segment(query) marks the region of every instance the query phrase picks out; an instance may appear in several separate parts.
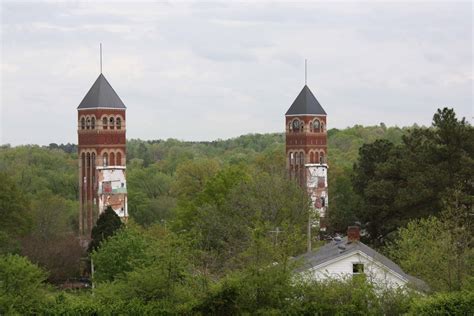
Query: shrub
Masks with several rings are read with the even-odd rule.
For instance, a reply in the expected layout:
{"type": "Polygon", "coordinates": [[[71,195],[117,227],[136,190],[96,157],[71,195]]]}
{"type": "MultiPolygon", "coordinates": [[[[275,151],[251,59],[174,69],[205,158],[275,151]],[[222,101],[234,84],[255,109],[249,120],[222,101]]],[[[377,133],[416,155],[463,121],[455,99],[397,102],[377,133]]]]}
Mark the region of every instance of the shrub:
{"type": "Polygon", "coordinates": [[[27,258],[12,254],[8,255],[0,256],[0,314],[35,314],[42,304],[46,303],[49,297],[48,288],[44,282],[48,275],[40,268],[36,265],[30,262],[27,258]]]}
{"type": "Polygon", "coordinates": [[[414,302],[410,310],[410,314],[419,316],[426,315],[472,315],[474,308],[474,291],[458,291],[460,292],[440,293],[431,296],[422,298],[414,302]]]}

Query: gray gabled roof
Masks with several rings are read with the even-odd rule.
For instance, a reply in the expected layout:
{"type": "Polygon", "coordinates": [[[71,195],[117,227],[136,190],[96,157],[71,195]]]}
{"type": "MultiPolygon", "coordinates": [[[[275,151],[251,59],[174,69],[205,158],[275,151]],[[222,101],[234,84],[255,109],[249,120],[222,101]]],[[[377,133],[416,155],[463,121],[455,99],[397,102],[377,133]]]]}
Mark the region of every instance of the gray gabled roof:
{"type": "Polygon", "coordinates": [[[78,107],[78,109],[97,108],[107,108],[122,109],[126,109],[126,107],[120,98],[105,77],[102,73],[101,73],[88,92],[78,107]]]}
{"type": "Polygon", "coordinates": [[[320,104],[307,85],[305,85],[291,106],[288,110],[285,115],[298,115],[307,114],[322,115],[326,115],[325,111],[320,104]]]}
{"type": "Polygon", "coordinates": [[[355,252],[360,251],[376,261],[381,263],[407,280],[420,289],[426,290],[428,287],[425,282],[405,273],[398,265],[386,257],[359,241],[353,242],[348,242],[347,237],[346,237],[339,241],[332,241],[315,251],[304,254],[294,259],[301,261],[301,265],[297,270],[297,272],[303,272],[332,260],[355,252]]]}

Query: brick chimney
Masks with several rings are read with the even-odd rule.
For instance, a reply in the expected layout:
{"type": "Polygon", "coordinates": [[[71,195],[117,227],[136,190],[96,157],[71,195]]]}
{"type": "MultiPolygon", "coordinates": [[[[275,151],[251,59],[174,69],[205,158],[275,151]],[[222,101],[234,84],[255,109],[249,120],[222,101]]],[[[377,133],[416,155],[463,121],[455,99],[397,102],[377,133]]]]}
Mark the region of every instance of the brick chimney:
{"type": "Polygon", "coordinates": [[[348,242],[352,242],[359,241],[360,239],[360,230],[359,226],[349,226],[347,230],[347,234],[348,242]]]}

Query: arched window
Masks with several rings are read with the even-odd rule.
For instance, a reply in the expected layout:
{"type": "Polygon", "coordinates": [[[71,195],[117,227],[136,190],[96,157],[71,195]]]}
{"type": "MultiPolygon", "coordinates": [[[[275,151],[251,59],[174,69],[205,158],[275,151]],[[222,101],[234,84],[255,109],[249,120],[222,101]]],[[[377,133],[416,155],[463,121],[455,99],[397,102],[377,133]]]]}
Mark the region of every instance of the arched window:
{"type": "Polygon", "coordinates": [[[90,129],[91,124],[91,120],[89,116],[86,121],[86,128],[89,129],[90,129]]]}
{"type": "Polygon", "coordinates": [[[313,131],[316,132],[320,132],[320,121],[316,119],[313,122],[313,131]]]}
{"type": "Polygon", "coordinates": [[[293,163],[293,153],[290,152],[289,155],[289,161],[290,167],[293,163]]]}
{"type": "Polygon", "coordinates": [[[88,158],[86,158],[87,162],[87,167],[90,168],[91,164],[91,157],[90,153],[87,153],[86,157],[88,158]]]}
{"type": "Polygon", "coordinates": [[[107,117],[103,117],[102,121],[103,129],[107,129],[108,120],[107,117]]]}
{"type": "Polygon", "coordinates": [[[96,122],[95,117],[92,117],[91,122],[91,129],[95,129],[95,124],[96,122]]]}
{"type": "Polygon", "coordinates": [[[119,151],[116,156],[116,164],[120,166],[122,165],[121,153],[119,151]]]}
{"type": "Polygon", "coordinates": [[[303,166],[305,162],[305,155],[302,151],[300,154],[300,165],[303,166]]]}
{"type": "Polygon", "coordinates": [[[110,117],[109,122],[110,129],[114,129],[114,118],[112,117],[110,117]]]}
{"type": "Polygon", "coordinates": [[[318,163],[319,159],[319,154],[320,153],[316,152],[314,158],[314,163],[318,163]]]}
{"type": "Polygon", "coordinates": [[[84,182],[84,178],[86,174],[86,157],[84,151],[82,154],[82,177],[83,177],[82,181],[84,182]]]}
{"type": "Polygon", "coordinates": [[[297,164],[298,153],[294,153],[294,165],[298,165],[297,164]]]}
{"type": "Polygon", "coordinates": [[[118,130],[122,129],[121,128],[121,119],[119,116],[116,120],[116,125],[118,130]]]}
{"type": "Polygon", "coordinates": [[[300,125],[300,132],[303,132],[304,130],[304,122],[301,122],[300,125]]]}
{"type": "Polygon", "coordinates": [[[314,153],[312,152],[310,152],[310,163],[314,163],[314,153]]]}
{"type": "Polygon", "coordinates": [[[115,154],[113,153],[111,153],[109,158],[109,162],[111,166],[114,166],[115,164],[115,154]]]}
{"type": "Polygon", "coordinates": [[[109,154],[105,153],[103,155],[103,166],[108,166],[108,155],[109,154]]]}
{"type": "Polygon", "coordinates": [[[324,154],[322,151],[320,154],[320,162],[321,164],[325,163],[325,159],[324,154]]]}
{"type": "Polygon", "coordinates": [[[91,157],[92,167],[92,183],[96,184],[95,183],[96,177],[95,178],[96,162],[96,154],[94,153],[93,152],[91,157]]]}
{"type": "Polygon", "coordinates": [[[292,122],[292,128],[293,132],[298,132],[300,129],[300,121],[298,119],[294,119],[292,122]]]}
{"type": "Polygon", "coordinates": [[[81,129],[85,129],[85,119],[83,116],[81,119],[81,129]]]}

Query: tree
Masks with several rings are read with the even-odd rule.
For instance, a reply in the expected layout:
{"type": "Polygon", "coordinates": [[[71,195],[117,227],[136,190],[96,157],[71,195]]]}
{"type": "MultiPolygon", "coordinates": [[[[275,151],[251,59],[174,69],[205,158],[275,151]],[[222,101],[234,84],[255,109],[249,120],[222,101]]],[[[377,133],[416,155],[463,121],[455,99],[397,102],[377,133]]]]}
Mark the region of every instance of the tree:
{"type": "Polygon", "coordinates": [[[404,271],[417,276],[428,283],[434,291],[456,291],[468,286],[474,275],[474,251],[472,247],[474,240],[472,232],[472,218],[469,223],[457,220],[463,211],[459,209],[454,212],[458,215],[452,218],[453,210],[448,208],[441,215],[441,219],[434,217],[412,221],[408,223],[407,227],[398,229],[398,238],[388,248],[388,252],[393,259],[398,262],[404,271]],[[470,224],[471,229],[467,229],[470,224]]]}
{"type": "Polygon", "coordinates": [[[4,315],[29,314],[34,314],[38,313],[40,306],[46,302],[48,298],[47,287],[44,282],[45,282],[47,275],[44,271],[37,266],[33,264],[24,257],[16,255],[5,255],[0,257],[0,314],[4,315]]]}
{"type": "Polygon", "coordinates": [[[176,202],[175,198],[170,195],[170,189],[172,181],[172,177],[160,171],[157,163],[144,168],[138,165],[133,165],[127,175],[129,192],[128,197],[129,208],[131,217],[138,223],[144,226],[152,225],[157,222],[169,220],[174,216],[173,212],[176,202]]]}
{"type": "Polygon", "coordinates": [[[285,242],[280,239],[276,244],[274,237],[267,233],[270,227],[262,223],[252,230],[248,247],[242,253],[238,254],[238,261],[245,263],[230,272],[218,282],[210,287],[205,298],[193,310],[206,314],[265,314],[284,310],[285,306],[293,299],[292,269],[294,265],[288,261],[290,253],[285,242]]]}
{"type": "Polygon", "coordinates": [[[470,184],[474,174],[474,130],[464,119],[458,120],[453,110],[445,108],[436,112],[433,118],[432,128],[413,128],[409,134],[403,137],[403,141],[399,146],[384,140],[379,140],[371,144],[363,145],[360,149],[360,157],[354,168],[354,172],[352,180],[354,191],[361,197],[363,204],[356,211],[356,216],[367,228],[369,241],[376,246],[383,244],[386,240],[394,239],[397,228],[406,225],[410,220],[438,214],[443,208],[443,201],[452,188],[457,188],[465,201],[472,206],[472,202],[468,197],[474,195],[474,187],[470,184]]]}
{"type": "Polygon", "coordinates": [[[135,191],[144,193],[148,199],[154,199],[164,195],[167,195],[169,191],[172,179],[170,176],[160,172],[158,167],[156,164],[150,166],[146,168],[133,168],[128,172],[127,176],[128,180],[128,184],[131,189],[135,191]]]}
{"type": "Polygon", "coordinates": [[[113,237],[108,239],[92,256],[98,259],[96,263],[103,279],[114,280],[114,282],[102,282],[98,284],[94,294],[97,299],[104,302],[138,300],[145,303],[151,303],[156,302],[160,307],[160,313],[170,314],[185,314],[195,300],[203,294],[206,283],[193,268],[192,259],[193,251],[183,239],[159,226],[153,226],[144,231],[138,232],[133,229],[126,232],[122,231],[113,237]],[[109,254],[112,258],[106,258],[109,254]],[[116,263],[119,267],[113,267],[116,263]]]}
{"type": "Polygon", "coordinates": [[[427,297],[421,297],[413,303],[410,309],[410,315],[430,316],[431,315],[468,315],[472,314],[474,303],[474,291],[457,291],[459,292],[441,293],[436,293],[435,295],[427,297]]]}
{"type": "Polygon", "coordinates": [[[95,268],[94,281],[98,282],[113,281],[117,278],[126,274],[145,262],[149,262],[149,249],[151,240],[144,233],[143,229],[133,226],[128,226],[123,229],[103,242],[100,248],[92,253],[92,257],[95,268]]]}
{"type": "MultiPolygon", "coordinates": [[[[262,172],[253,168],[249,169],[238,166],[230,166],[223,169],[208,181],[201,192],[195,195],[195,199],[187,202],[185,206],[178,204],[178,221],[174,223],[173,230],[177,232],[183,231],[196,243],[196,248],[202,250],[201,263],[204,271],[211,271],[211,273],[220,273],[226,269],[241,265],[237,260],[239,254],[249,247],[253,230],[262,225],[266,225],[268,234],[278,228],[286,230],[279,238],[283,240],[295,234],[304,237],[308,217],[309,201],[306,193],[293,181],[289,180],[282,174],[262,172]]],[[[300,240],[294,244],[292,256],[305,247],[300,240]]]]}
{"type": "Polygon", "coordinates": [[[4,172],[0,172],[0,219],[0,254],[15,251],[15,248],[17,248],[16,239],[27,232],[30,229],[32,222],[31,216],[29,210],[29,201],[10,176],[4,172]]]}
{"type": "Polygon", "coordinates": [[[204,159],[206,160],[197,160],[187,161],[179,165],[176,171],[175,179],[172,188],[173,194],[182,200],[194,199],[204,188],[206,184],[219,170],[219,163],[215,160],[204,159]]]}
{"type": "Polygon", "coordinates": [[[89,252],[96,250],[100,247],[101,243],[109,237],[115,234],[118,229],[122,228],[123,224],[120,218],[110,206],[99,216],[99,217],[95,226],[93,227],[91,235],[92,239],[89,245],[89,252]]]}
{"type": "Polygon", "coordinates": [[[352,170],[348,168],[340,169],[336,166],[331,166],[328,177],[329,183],[328,190],[329,188],[329,202],[330,208],[327,215],[329,220],[328,233],[344,233],[347,231],[347,227],[354,224],[358,220],[356,215],[361,205],[360,196],[355,193],[351,182],[352,170]]]}
{"type": "Polygon", "coordinates": [[[77,278],[80,274],[80,262],[84,252],[75,234],[71,233],[63,233],[47,239],[41,239],[35,234],[31,234],[26,237],[22,238],[21,254],[27,257],[35,264],[48,271],[48,281],[54,284],[60,284],[69,279],[77,278]]]}
{"type": "Polygon", "coordinates": [[[148,199],[145,197],[141,201],[142,194],[138,193],[140,194],[129,195],[129,200],[131,208],[130,213],[131,218],[137,223],[145,227],[158,223],[165,223],[173,219],[175,215],[174,212],[177,203],[175,198],[170,196],[161,196],[155,199],[148,199]]]}

